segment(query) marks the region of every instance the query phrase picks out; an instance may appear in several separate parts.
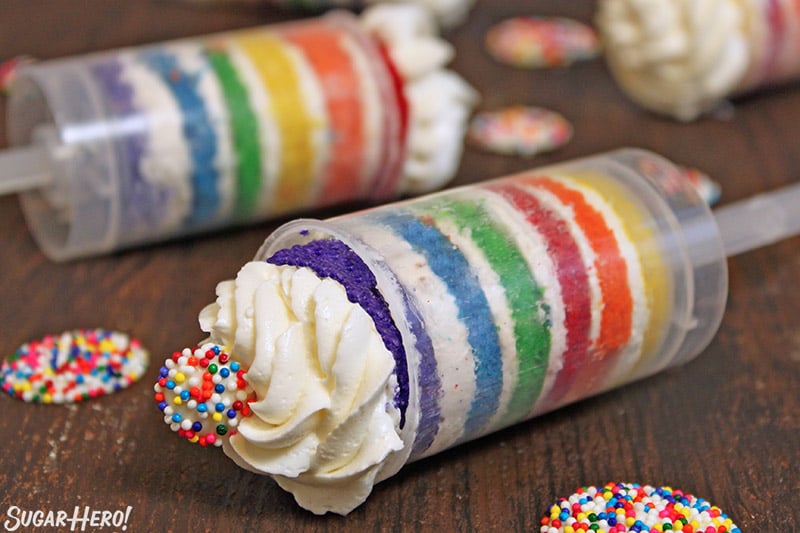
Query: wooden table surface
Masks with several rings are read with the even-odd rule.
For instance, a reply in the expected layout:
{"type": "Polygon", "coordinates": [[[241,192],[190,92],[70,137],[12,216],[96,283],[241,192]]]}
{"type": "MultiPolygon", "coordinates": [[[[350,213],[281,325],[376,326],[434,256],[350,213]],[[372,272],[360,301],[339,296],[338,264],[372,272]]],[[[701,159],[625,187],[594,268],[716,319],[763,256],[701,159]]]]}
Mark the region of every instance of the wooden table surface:
{"type": "MultiPolygon", "coordinates": [[[[274,227],[274,223],[63,264],[47,261],[30,237],[15,197],[0,198],[0,353],[8,355],[24,341],[73,328],[100,326],[125,331],[141,339],[152,355],[151,365],[142,381],[126,391],[70,407],[27,404],[4,394],[0,398],[2,446],[0,457],[0,526],[13,506],[26,511],[121,510],[131,507],[127,531],[373,531],[378,529],[432,531],[534,531],[551,503],[582,485],[619,481],[673,486],[705,498],[724,509],[745,532],[800,531],[800,403],[800,299],[798,238],[730,259],[730,296],[720,332],[701,356],[686,365],[524,423],[406,467],[399,475],[378,485],[366,504],[347,516],[318,517],[302,510],[268,478],[241,471],[220,452],[193,446],[172,435],[161,421],[151,393],[161,359],[172,351],[202,340],[196,315],[213,297],[216,282],[233,276],[274,227]]],[[[542,164],[631,145],[652,149],[676,161],[705,170],[722,184],[722,204],[800,180],[800,86],[794,84],[738,99],[732,117],[680,124],[652,116],[631,104],[617,89],[601,59],[554,71],[515,70],[492,61],[481,43],[489,25],[518,14],[563,15],[590,22],[593,2],[480,0],[466,24],[445,34],[458,49],[454,67],[483,94],[482,110],[520,103],[544,106],[561,112],[576,126],[573,142],[557,152],[530,160],[490,155],[468,147],[455,184],[471,183],[542,164]]],[[[285,20],[294,15],[273,8],[235,7],[198,8],[176,2],[132,0],[4,0],[0,6],[0,57],[24,53],[45,59],[285,20]]]]}

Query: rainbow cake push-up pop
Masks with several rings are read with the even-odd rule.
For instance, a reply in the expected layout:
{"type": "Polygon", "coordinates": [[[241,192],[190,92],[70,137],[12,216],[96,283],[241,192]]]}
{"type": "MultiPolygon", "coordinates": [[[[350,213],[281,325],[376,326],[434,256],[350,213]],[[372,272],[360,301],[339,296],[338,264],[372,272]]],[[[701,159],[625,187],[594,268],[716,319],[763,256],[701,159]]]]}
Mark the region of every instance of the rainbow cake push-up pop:
{"type": "Polygon", "coordinates": [[[199,4],[221,4],[226,3],[231,4],[238,3],[278,5],[290,9],[299,9],[311,11],[333,8],[359,8],[380,3],[416,3],[425,7],[433,13],[440,25],[444,27],[452,27],[464,21],[476,0],[187,0],[199,4]]]}
{"type": "MultiPolygon", "coordinates": [[[[756,207],[733,205],[715,216],[675,165],[649,152],[627,150],[531,171],[323,221],[296,220],[278,229],[233,279],[218,284],[216,301],[200,312],[200,327],[210,335],[201,351],[220,350],[240,365],[242,382],[201,409],[226,411],[245,396],[248,417],[233,408],[236,430],[212,437],[240,467],[271,476],[305,508],[317,513],[347,513],[365,500],[375,483],[396,473],[403,465],[569,403],[690,360],[710,342],[721,320],[727,293],[726,256],[800,229],[796,215],[782,218],[794,225],[759,233],[764,211],[776,216],[800,196],[799,188],[776,199],[760,199],[756,207]]],[[[173,378],[191,363],[179,353],[162,372],[165,382],[155,385],[161,409],[175,431],[183,429],[172,418],[177,408],[163,395],[180,397],[173,378]]],[[[195,433],[213,433],[210,423],[199,417],[195,433]]]]}
{"type": "Polygon", "coordinates": [[[622,88],[632,99],[650,110],[687,121],[715,108],[727,98],[764,86],[800,77],[800,3],[793,0],[603,0],[598,5],[597,23],[604,41],[604,49],[612,72],[622,88]]]}
{"type": "Polygon", "coordinates": [[[343,11],[297,22],[30,65],[20,70],[12,85],[9,106],[9,138],[16,147],[0,155],[0,193],[20,190],[28,221],[43,250],[54,259],[65,259],[353,200],[380,200],[436,189],[452,177],[460,161],[464,129],[477,95],[460,77],[443,67],[452,56],[452,47],[438,37],[431,16],[419,5],[377,5],[359,17],[343,11]]]}

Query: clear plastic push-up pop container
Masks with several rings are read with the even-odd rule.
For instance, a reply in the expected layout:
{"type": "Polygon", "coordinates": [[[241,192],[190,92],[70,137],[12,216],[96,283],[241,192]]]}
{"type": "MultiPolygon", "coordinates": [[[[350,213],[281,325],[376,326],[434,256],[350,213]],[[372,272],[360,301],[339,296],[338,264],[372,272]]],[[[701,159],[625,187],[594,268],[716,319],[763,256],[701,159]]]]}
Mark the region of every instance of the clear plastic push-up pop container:
{"type": "Polygon", "coordinates": [[[431,11],[441,26],[446,27],[452,27],[464,21],[476,0],[180,0],[186,3],[198,5],[215,5],[245,4],[265,6],[277,6],[293,10],[300,10],[311,12],[327,9],[336,8],[358,9],[371,5],[381,3],[414,2],[431,11]]]}
{"type": "Polygon", "coordinates": [[[305,508],[317,513],[347,513],[365,501],[375,483],[396,474],[403,465],[574,402],[692,360],[708,345],[721,323],[728,291],[726,257],[800,232],[800,217],[793,208],[800,199],[800,185],[730,205],[713,212],[676,166],[660,156],[642,150],[626,149],[419,197],[326,220],[297,219],[278,228],[234,278],[217,284],[215,301],[200,311],[200,328],[209,336],[195,348],[176,352],[163,365],[154,398],[171,429],[192,442],[218,446],[240,467],[271,476],[305,508]],[[196,387],[211,360],[235,365],[236,375],[208,401],[196,387]],[[226,416],[221,424],[208,415],[217,405],[226,416]]]}
{"type": "Polygon", "coordinates": [[[288,23],[32,64],[22,68],[11,85],[8,106],[8,137],[12,147],[0,153],[0,193],[20,192],[25,217],[42,250],[53,259],[69,259],[360,199],[377,202],[439,188],[453,176],[460,161],[463,132],[477,94],[458,76],[445,68],[454,50],[438,36],[432,17],[419,6],[387,5],[373,7],[359,16],[343,11],[288,23]]]}

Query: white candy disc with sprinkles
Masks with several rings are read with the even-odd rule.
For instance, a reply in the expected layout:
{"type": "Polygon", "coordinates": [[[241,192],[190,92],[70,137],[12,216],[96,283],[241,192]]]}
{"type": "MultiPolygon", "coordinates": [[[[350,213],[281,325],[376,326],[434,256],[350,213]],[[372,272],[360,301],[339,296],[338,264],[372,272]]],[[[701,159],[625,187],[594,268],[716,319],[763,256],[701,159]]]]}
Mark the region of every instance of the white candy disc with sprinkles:
{"type": "Polygon", "coordinates": [[[148,354],[138,341],[123,333],[102,329],[83,329],[64,332],[59,336],[51,335],[23,344],[0,367],[0,387],[9,394],[27,402],[63,404],[77,402],[90,398],[94,398],[126,388],[141,377],[148,365],[148,354]]]}
{"type": "Polygon", "coordinates": [[[702,171],[693,167],[665,165],[650,157],[641,157],[636,162],[636,169],[649,178],[655,181],[669,196],[684,195],[687,187],[692,190],[704,201],[709,205],[717,204],[721,194],[721,186],[702,171]]]}
{"type": "Polygon", "coordinates": [[[206,446],[222,446],[224,439],[234,435],[240,419],[252,414],[248,403],[256,398],[245,378],[245,369],[217,344],[207,343],[194,349],[186,348],[165,361],[159,372],[159,378],[154,387],[155,393],[154,398],[163,414],[165,423],[174,431],[191,442],[206,446]]]}
{"type": "Polygon", "coordinates": [[[591,27],[575,20],[559,17],[546,17],[518,16],[503,21],[495,25],[487,32],[485,41],[487,50],[495,59],[503,63],[522,68],[546,68],[567,66],[577,61],[591,59],[599,55],[600,45],[596,31],[591,27]]]}
{"type": "Polygon", "coordinates": [[[721,185],[717,182],[713,180],[706,174],[698,169],[690,167],[679,167],[682,175],[695,189],[702,199],[706,201],[709,205],[714,205],[719,201],[721,194],[721,185]]]}
{"type": "Polygon", "coordinates": [[[657,533],[669,531],[688,533],[742,533],[732,520],[717,507],[703,499],[670,487],[657,487],[632,483],[608,483],[601,487],[592,486],[582,487],[569,497],[559,499],[541,519],[540,533],[572,533],[594,531],[609,533],[657,533]]]}
{"type": "Polygon", "coordinates": [[[566,144],[572,137],[573,129],[570,123],[559,113],[538,107],[516,105],[496,110],[477,113],[470,123],[467,135],[468,140],[476,146],[495,153],[531,157],[541,152],[552,151],[566,144]]]}
{"type": "Polygon", "coordinates": [[[21,55],[6,60],[0,64],[0,94],[7,94],[12,84],[17,78],[19,69],[36,61],[29,56],[21,55]]]}

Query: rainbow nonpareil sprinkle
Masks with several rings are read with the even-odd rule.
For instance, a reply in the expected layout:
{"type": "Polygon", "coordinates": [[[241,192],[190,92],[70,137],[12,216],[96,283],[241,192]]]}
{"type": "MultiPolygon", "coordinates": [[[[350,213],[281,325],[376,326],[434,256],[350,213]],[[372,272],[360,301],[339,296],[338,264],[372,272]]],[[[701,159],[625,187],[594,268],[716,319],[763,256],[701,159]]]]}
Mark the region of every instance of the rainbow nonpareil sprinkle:
{"type": "Polygon", "coordinates": [[[555,150],[569,142],[573,134],[573,127],[561,114],[538,107],[518,106],[511,106],[502,109],[477,113],[470,122],[467,137],[470,142],[479,147],[492,152],[507,155],[516,155],[531,157],[539,153],[555,150]]]}
{"type": "Polygon", "coordinates": [[[126,388],[139,379],[147,368],[148,354],[139,341],[119,332],[102,329],[81,329],[64,332],[60,335],[47,335],[41,339],[28,342],[19,347],[0,367],[0,387],[9,394],[26,402],[64,404],[101,396],[126,388]]]}
{"type": "Polygon", "coordinates": [[[703,499],[670,487],[656,487],[631,483],[609,483],[601,487],[589,486],[581,488],[567,498],[561,498],[541,520],[541,533],[575,533],[591,531],[610,533],[634,532],[649,533],[662,533],[666,531],[689,533],[741,533],[740,529],[717,507],[703,499]]]}
{"type": "Polygon", "coordinates": [[[592,59],[599,54],[600,46],[597,32],[591,27],[575,20],[558,17],[544,17],[518,16],[498,23],[487,32],[485,42],[488,52],[498,61],[512,66],[524,68],[546,68],[567,66],[577,61],[592,59]]]}
{"type": "Polygon", "coordinates": [[[174,352],[171,358],[166,360],[159,372],[159,378],[154,387],[155,393],[154,398],[163,414],[165,423],[180,436],[203,446],[221,446],[224,440],[235,434],[239,421],[252,413],[248,404],[256,398],[245,378],[245,369],[217,344],[207,343],[200,347],[174,352]]]}

